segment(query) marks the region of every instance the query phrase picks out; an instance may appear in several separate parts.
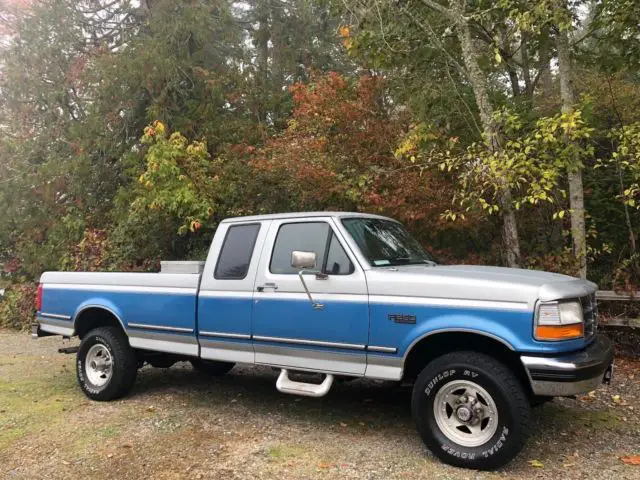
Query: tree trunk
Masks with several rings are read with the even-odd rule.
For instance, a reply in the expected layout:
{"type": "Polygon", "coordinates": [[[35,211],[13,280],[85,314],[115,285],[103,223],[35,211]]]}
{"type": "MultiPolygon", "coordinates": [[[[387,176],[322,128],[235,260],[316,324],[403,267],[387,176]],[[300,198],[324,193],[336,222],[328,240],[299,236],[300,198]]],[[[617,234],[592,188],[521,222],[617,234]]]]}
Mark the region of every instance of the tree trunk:
{"type": "Polygon", "coordinates": [[[266,122],[267,117],[267,111],[266,102],[269,97],[268,90],[269,66],[269,42],[271,34],[269,25],[270,9],[269,0],[259,0],[256,7],[258,24],[258,28],[255,35],[257,72],[256,71],[257,103],[257,116],[260,123],[266,122]]]}
{"type": "Polygon", "coordinates": [[[552,97],[553,89],[553,81],[551,73],[551,63],[552,55],[549,34],[548,30],[546,30],[541,37],[539,53],[540,59],[540,68],[539,79],[540,89],[543,99],[548,99],[552,97]]]}
{"type": "Polygon", "coordinates": [[[523,78],[525,86],[524,88],[525,94],[529,99],[532,97],[533,93],[529,60],[528,47],[528,36],[524,33],[522,34],[520,50],[521,54],[521,62],[523,73],[523,78]]]}
{"type": "Polygon", "coordinates": [[[517,73],[515,69],[512,65],[508,64],[506,66],[511,85],[512,91],[514,97],[519,97],[521,92],[520,91],[519,79],[517,73]]]}
{"type": "MultiPolygon", "coordinates": [[[[571,231],[573,242],[573,248],[581,278],[586,278],[587,271],[586,260],[586,242],[584,196],[582,177],[582,169],[575,161],[573,165],[569,165],[568,171],[569,197],[571,212],[571,231]]],[[[562,113],[572,113],[574,108],[574,96],[572,78],[571,54],[568,34],[565,30],[557,33],[556,43],[558,54],[558,62],[562,108],[562,113]]]]}
{"type": "MultiPolygon", "coordinates": [[[[461,48],[465,65],[478,107],[486,141],[490,149],[495,152],[502,149],[500,136],[495,124],[493,107],[491,103],[484,74],[480,68],[478,62],[479,54],[473,41],[469,24],[465,21],[458,23],[457,33],[461,48]]],[[[502,217],[502,230],[506,264],[511,267],[520,267],[520,246],[515,213],[509,188],[505,187],[500,198],[502,217]]],[[[457,12],[463,18],[461,12],[457,12]]]]}
{"type": "Polygon", "coordinates": [[[151,9],[149,4],[149,0],[141,0],[140,3],[140,7],[144,13],[144,15],[150,18],[151,16],[151,9]]]}

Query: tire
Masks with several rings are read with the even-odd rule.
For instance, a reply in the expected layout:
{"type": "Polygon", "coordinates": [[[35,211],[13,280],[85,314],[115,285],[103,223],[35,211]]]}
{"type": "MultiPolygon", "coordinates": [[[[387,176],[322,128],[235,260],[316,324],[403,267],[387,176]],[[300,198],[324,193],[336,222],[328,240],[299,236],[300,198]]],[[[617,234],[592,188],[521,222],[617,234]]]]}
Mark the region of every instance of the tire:
{"type": "Polygon", "coordinates": [[[81,388],[88,398],[98,401],[109,401],[125,396],[131,389],[137,376],[138,362],[135,353],[131,347],[125,334],[118,327],[100,327],[88,332],[83,339],[77,352],[76,365],[77,377],[81,388]]]}
{"type": "Polygon", "coordinates": [[[191,359],[190,362],[195,370],[200,373],[205,375],[212,376],[222,376],[229,372],[235,365],[236,363],[219,361],[198,359],[191,359]]]}
{"type": "Polygon", "coordinates": [[[466,351],[446,354],[429,363],[420,374],[415,382],[412,397],[412,415],[418,431],[425,445],[443,462],[459,467],[480,470],[492,470],[505,465],[519,453],[528,438],[531,419],[531,410],[529,400],[520,382],[508,368],[490,356],[476,352],[466,351]],[[441,405],[437,412],[433,404],[441,405]]]}

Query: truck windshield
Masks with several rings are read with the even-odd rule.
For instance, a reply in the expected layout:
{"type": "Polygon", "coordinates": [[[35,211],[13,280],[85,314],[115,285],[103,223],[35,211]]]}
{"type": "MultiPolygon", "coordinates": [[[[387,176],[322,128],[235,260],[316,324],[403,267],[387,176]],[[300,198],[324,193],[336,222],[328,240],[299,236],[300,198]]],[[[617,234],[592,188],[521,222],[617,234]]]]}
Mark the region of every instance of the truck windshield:
{"type": "Polygon", "coordinates": [[[342,220],[343,225],[354,240],[362,253],[372,265],[377,267],[418,264],[436,265],[436,263],[417,241],[408,233],[402,225],[394,221],[371,218],[350,218],[342,220]]]}

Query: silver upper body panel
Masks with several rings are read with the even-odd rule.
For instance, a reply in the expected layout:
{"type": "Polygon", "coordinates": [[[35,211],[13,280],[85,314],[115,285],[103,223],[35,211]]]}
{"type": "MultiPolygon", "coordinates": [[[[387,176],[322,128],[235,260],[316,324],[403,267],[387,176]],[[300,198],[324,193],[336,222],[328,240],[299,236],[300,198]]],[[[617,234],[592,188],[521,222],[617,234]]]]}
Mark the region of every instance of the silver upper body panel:
{"type": "Polygon", "coordinates": [[[105,272],[44,272],[39,281],[46,286],[56,285],[67,285],[72,286],[77,285],[111,287],[147,287],[166,288],[191,289],[195,292],[198,286],[200,275],[196,274],[169,274],[147,273],[105,272]]]}
{"type": "Polygon", "coordinates": [[[445,266],[412,265],[408,266],[372,268],[367,271],[367,282],[370,295],[396,296],[401,297],[443,298],[465,300],[500,302],[507,304],[513,304],[513,308],[532,310],[537,300],[546,301],[580,297],[594,292],[598,288],[594,283],[559,274],[540,271],[500,267],[459,265],[445,266]]]}

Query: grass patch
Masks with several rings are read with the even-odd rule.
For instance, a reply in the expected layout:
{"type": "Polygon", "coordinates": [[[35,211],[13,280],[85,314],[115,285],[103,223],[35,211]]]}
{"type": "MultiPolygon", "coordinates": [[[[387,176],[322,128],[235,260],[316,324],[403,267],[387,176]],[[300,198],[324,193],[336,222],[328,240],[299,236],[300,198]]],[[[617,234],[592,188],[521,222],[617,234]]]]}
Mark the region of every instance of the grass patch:
{"type": "Polygon", "coordinates": [[[301,457],[306,451],[300,447],[283,444],[279,444],[269,447],[267,452],[270,459],[276,461],[286,461],[301,457]]]}
{"type": "Polygon", "coordinates": [[[78,393],[74,376],[69,367],[73,365],[69,358],[56,358],[54,361],[33,355],[1,355],[0,360],[0,451],[9,447],[24,437],[52,426],[57,427],[65,420],[67,413],[78,404],[78,393]]]}
{"type": "Polygon", "coordinates": [[[623,430],[625,423],[620,415],[614,411],[610,410],[596,410],[598,411],[580,409],[575,407],[569,408],[559,407],[554,405],[544,410],[545,422],[550,422],[563,429],[573,429],[580,426],[589,428],[598,429],[605,428],[615,430],[623,430]]]}
{"type": "Polygon", "coordinates": [[[67,375],[63,375],[53,379],[49,379],[29,377],[21,380],[0,380],[0,450],[7,447],[30,432],[40,429],[45,425],[58,425],[65,416],[65,412],[70,409],[76,398],[74,378],[67,375]]]}

